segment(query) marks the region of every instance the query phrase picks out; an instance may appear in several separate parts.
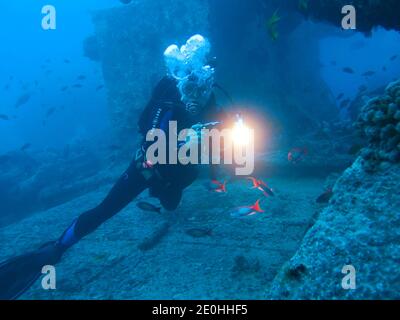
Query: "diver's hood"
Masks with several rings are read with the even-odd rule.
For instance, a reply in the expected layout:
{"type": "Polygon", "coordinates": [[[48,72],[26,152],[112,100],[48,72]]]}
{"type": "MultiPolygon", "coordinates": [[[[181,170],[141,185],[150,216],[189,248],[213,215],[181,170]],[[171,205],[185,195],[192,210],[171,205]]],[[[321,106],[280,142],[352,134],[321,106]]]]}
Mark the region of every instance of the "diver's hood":
{"type": "Polygon", "coordinates": [[[175,78],[178,82],[177,86],[181,94],[183,102],[187,103],[192,101],[196,101],[201,103],[208,100],[211,94],[214,83],[214,76],[215,72],[214,68],[207,64],[211,48],[209,41],[201,35],[194,35],[180,48],[174,44],[169,46],[164,52],[164,56],[169,75],[175,78]]]}

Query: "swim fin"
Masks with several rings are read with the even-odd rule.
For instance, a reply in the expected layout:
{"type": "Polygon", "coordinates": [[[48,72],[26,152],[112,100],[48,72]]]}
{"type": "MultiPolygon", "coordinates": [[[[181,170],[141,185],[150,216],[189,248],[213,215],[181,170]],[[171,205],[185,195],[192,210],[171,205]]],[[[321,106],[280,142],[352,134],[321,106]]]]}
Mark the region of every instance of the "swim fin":
{"type": "Polygon", "coordinates": [[[37,250],[8,260],[0,264],[0,300],[12,300],[16,299],[29,289],[42,273],[43,266],[48,265],[55,265],[61,258],[64,251],[61,246],[59,246],[57,242],[51,242],[45,244],[37,250]]]}

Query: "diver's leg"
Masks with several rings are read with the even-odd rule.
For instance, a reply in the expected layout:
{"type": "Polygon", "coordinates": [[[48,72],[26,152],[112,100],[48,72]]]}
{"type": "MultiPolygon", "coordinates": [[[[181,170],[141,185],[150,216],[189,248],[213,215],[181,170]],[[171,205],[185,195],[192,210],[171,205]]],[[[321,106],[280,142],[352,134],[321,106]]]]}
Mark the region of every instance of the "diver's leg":
{"type": "Polygon", "coordinates": [[[94,208],[80,215],[64,233],[58,241],[60,245],[66,249],[68,248],[84,237],[98,228],[103,223],[112,217],[120,211],[148,187],[147,183],[143,176],[136,167],[136,163],[134,160],[128,169],[118,180],[101,204],[94,208]]]}
{"type": "Polygon", "coordinates": [[[182,191],[183,190],[179,189],[168,188],[164,190],[163,191],[158,197],[163,208],[169,211],[173,211],[179,206],[182,196],[182,191]]]}
{"type": "Polygon", "coordinates": [[[16,299],[28,289],[40,276],[44,265],[54,265],[60,260],[64,252],[81,238],[93,231],[101,224],[124,208],[131,200],[147,188],[147,183],[142,175],[136,168],[136,163],[134,162],[117,182],[102,203],[97,207],[82,214],[64,233],[59,240],[45,244],[37,250],[8,260],[0,263],[0,300],[7,299],[16,299]]]}
{"type": "Polygon", "coordinates": [[[174,182],[172,185],[166,186],[160,186],[151,184],[150,189],[154,191],[156,197],[160,200],[161,204],[166,210],[171,211],[175,210],[179,205],[181,201],[183,190],[191,185],[196,179],[198,175],[198,171],[193,167],[189,167],[181,166],[178,171],[176,171],[174,182]]]}

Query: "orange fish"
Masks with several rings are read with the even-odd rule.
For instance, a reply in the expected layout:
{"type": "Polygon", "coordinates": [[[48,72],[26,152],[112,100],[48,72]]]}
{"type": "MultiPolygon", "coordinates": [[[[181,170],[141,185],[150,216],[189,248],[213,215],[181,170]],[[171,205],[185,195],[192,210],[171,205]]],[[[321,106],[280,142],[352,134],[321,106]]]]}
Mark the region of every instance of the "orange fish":
{"type": "Polygon", "coordinates": [[[211,191],[218,193],[225,193],[227,192],[226,187],[226,182],[224,182],[222,183],[216,180],[212,180],[211,182],[215,187],[216,188],[211,188],[210,187],[211,191]]]}
{"type": "Polygon", "coordinates": [[[295,164],[301,161],[304,157],[308,155],[308,149],[306,148],[300,148],[296,147],[296,148],[291,149],[288,154],[288,161],[293,163],[294,164],[295,164]]]}
{"type": "Polygon", "coordinates": [[[261,208],[260,204],[260,200],[262,199],[258,199],[255,204],[251,206],[246,206],[237,208],[230,212],[230,215],[233,217],[240,217],[251,216],[256,214],[266,212],[261,208]]]}
{"type": "Polygon", "coordinates": [[[257,180],[256,178],[252,177],[248,177],[245,179],[251,180],[253,184],[253,189],[255,188],[259,188],[263,186],[267,186],[266,185],[262,180],[257,180]]]}
{"type": "Polygon", "coordinates": [[[253,177],[248,177],[245,179],[248,179],[252,181],[253,185],[252,189],[257,189],[263,192],[265,196],[274,196],[274,194],[271,188],[264,182],[253,177]]]}

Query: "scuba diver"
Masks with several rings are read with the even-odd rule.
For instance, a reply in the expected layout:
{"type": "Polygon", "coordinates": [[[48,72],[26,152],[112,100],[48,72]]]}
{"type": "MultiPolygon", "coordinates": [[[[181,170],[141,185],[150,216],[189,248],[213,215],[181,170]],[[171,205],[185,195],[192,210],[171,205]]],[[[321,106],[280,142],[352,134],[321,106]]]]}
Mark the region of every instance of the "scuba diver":
{"type": "MultiPolygon", "coordinates": [[[[102,224],[119,212],[146,189],[150,190],[150,195],[159,199],[163,208],[169,211],[175,210],[179,205],[183,190],[193,183],[197,176],[197,166],[193,165],[169,164],[163,165],[159,164],[153,165],[146,159],[146,151],[150,144],[143,139],[134,159],[103,201],[96,207],[80,215],[72,223],[56,241],[48,242],[35,251],[23,255],[6,261],[0,264],[0,299],[16,299],[22,294],[40,277],[43,265],[54,265],[59,262],[64,253],[81,239],[93,232],[102,224]]],[[[148,132],[153,129],[161,129],[165,131],[168,137],[168,127],[169,121],[177,121],[178,132],[183,129],[190,128],[207,121],[216,121],[221,114],[216,104],[216,99],[212,89],[215,87],[214,78],[215,69],[208,64],[208,56],[211,50],[209,41],[200,35],[195,35],[188,40],[185,45],[180,48],[173,44],[164,51],[164,58],[169,73],[158,84],[154,90],[151,98],[139,119],[139,132],[145,137],[148,132]]]]}

